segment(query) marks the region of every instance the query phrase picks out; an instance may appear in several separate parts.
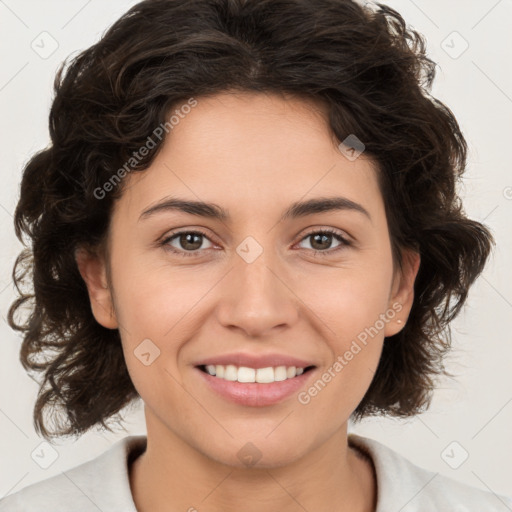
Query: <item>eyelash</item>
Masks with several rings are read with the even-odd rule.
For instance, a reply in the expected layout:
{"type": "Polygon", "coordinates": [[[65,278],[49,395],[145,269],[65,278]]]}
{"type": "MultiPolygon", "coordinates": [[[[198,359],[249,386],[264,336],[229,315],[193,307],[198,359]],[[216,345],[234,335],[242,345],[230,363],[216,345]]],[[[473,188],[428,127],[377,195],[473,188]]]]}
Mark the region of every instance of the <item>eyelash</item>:
{"type": "MultiPolygon", "coordinates": [[[[322,251],[320,250],[312,250],[315,256],[329,256],[336,252],[352,245],[352,243],[335,230],[330,228],[326,228],[317,231],[313,231],[303,236],[299,242],[307,238],[318,234],[331,235],[341,243],[338,247],[322,251]]],[[[180,235],[185,234],[192,234],[201,235],[211,241],[206,233],[198,229],[193,230],[185,230],[172,233],[159,244],[171,252],[179,256],[186,257],[197,257],[199,250],[191,251],[186,251],[178,250],[167,244],[180,235]]]]}

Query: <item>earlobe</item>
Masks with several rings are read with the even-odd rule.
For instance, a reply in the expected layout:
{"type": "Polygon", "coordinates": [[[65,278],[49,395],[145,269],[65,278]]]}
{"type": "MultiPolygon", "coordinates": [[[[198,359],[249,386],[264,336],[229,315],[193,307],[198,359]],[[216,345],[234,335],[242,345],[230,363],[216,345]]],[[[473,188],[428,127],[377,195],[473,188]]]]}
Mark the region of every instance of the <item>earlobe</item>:
{"type": "Polygon", "coordinates": [[[419,270],[420,262],[420,253],[410,250],[404,250],[402,254],[402,269],[396,273],[389,304],[389,307],[396,311],[396,317],[386,324],[385,333],[386,337],[392,336],[398,333],[405,325],[413,304],[414,298],[414,283],[419,270]],[[399,304],[399,309],[395,306],[399,304]]]}
{"type": "Polygon", "coordinates": [[[112,297],[107,278],[106,263],[102,257],[83,248],[78,248],[75,252],[75,259],[77,263],[78,269],[87,287],[91,305],[92,312],[96,320],[103,326],[110,329],[114,329],[118,328],[118,324],[113,305],[112,297]]]}

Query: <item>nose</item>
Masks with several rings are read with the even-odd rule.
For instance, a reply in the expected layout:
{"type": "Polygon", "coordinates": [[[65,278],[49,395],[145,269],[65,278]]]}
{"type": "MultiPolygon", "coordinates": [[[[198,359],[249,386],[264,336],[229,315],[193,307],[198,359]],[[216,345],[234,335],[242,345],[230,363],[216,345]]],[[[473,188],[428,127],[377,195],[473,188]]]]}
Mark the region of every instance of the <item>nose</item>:
{"type": "Polygon", "coordinates": [[[283,266],[276,263],[276,259],[271,257],[271,251],[266,250],[254,261],[249,263],[240,258],[226,277],[221,299],[217,307],[217,318],[223,327],[232,330],[239,330],[248,337],[255,338],[261,338],[272,334],[275,330],[289,328],[298,320],[300,299],[293,293],[293,280],[283,266]]]}

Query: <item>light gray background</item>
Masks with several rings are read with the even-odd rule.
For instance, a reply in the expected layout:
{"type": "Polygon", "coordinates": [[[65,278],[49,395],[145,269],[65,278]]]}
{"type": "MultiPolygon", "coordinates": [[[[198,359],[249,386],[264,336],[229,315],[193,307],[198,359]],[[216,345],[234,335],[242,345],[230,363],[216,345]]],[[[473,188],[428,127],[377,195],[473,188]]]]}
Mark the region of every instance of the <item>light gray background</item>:
{"type": "MultiPolygon", "coordinates": [[[[390,0],[387,4],[399,11],[407,22],[426,36],[430,55],[439,65],[433,94],[447,104],[455,114],[469,143],[469,165],[462,192],[469,215],[488,224],[496,235],[497,247],[485,272],[473,288],[464,312],[453,325],[454,349],[448,361],[449,370],[459,375],[457,381],[442,380],[429,412],[410,420],[372,419],[350,429],[378,440],[403,454],[416,464],[486,490],[512,495],[512,389],[510,320],[512,313],[511,231],[512,201],[512,179],[510,151],[512,136],[512,38],[511,34],[512,0],[466,1],[390,0]]],[[[17,201],[21,168],[31,155],[48,144],[48,111],[51,103],[54,74],[61,60],[95,43],[107,28],[136,1],[67,0],[0,0],[1,67],[0,72],[0,96],[2,133],[0,159],[0,227],[2,235],[0,258],[1,357],[0,416],[0,497],[65,470],[104,452],[112,443],[128,434],[146,433],[141,405],[128,414],[127,431],[114,434],[90,432],[75,442],[63,440],[51,447],[43,445],[32,426],[32,409],[37,391],[37,384],[25,374],[18,359],[20,336],[9,328],[5,321],[8,308],[14,297],[11,275],[13,262],[21,247],[14,235],[12,214],[17,201]],[[42,468],[31,458],[33,453],[45,454],[47,469],[42,468]]]]}

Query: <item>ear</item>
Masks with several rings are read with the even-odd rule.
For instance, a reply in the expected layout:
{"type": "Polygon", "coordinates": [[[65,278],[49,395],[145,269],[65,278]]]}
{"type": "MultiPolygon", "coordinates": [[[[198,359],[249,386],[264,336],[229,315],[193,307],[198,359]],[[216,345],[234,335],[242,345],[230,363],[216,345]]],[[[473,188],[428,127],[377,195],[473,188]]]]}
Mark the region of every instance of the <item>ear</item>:
{"type": "Polygon", "coordinates": [[[112,297],[107,278],[106,263],[103,256],[91,252],[83,248],[78,248],[75,252],[75,258],[80,273],[87,286],[92,310],[94,316],[98,323],[107,328],[112,329],[118,328],[118,324],[113,305],[112,297]]]}
{"type": "Polygon", "coordinates": [[[402,268],[397,269],[394,276],[388,308],[396,313],[395,317],[391,321],[387,323],[384,332],[386,337],[392,336],[398,333],[405,325],[414,301],[414,285],[420,264],[420,256],[418,252],[411,250],[404,250],[402,253],[402,268]]]}

